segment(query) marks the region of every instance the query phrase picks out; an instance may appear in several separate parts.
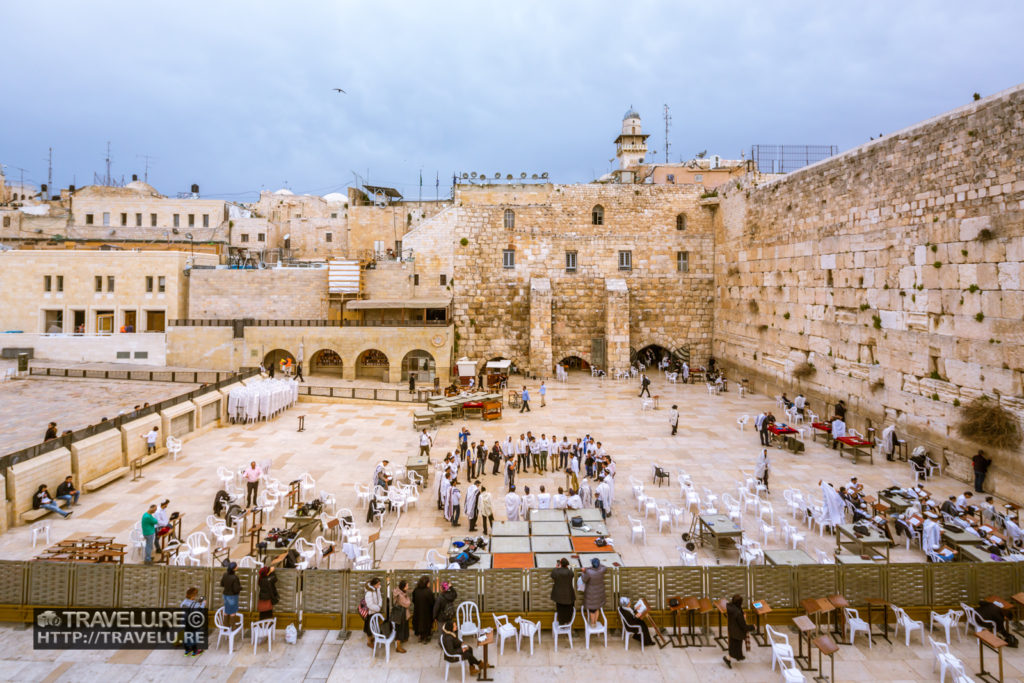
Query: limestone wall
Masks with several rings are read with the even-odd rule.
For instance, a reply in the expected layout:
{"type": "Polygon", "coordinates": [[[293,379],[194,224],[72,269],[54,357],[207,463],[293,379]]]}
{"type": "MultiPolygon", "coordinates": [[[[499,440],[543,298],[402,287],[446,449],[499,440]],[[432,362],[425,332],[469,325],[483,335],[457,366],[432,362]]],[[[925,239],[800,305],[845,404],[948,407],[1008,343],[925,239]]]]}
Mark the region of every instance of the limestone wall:
{"type": "Polygon", "coordinates": [[[74,442],[71,446],[71,468],[74,472],[75,484],[80,490],[85,484],[126,465],[122,444],[122,436],[118,429],[110,429],[94,436],[74,442]]]}
{"type": "Polygon", "coordinates": [[[272,268],[263,270],[249,269],[221,269],[193,270],[190,280],[189,318],[220,319],[252,318],[259,319],[327,319],[327,268],[272,268]]]}
{"type": "MultiPolygon", "coordinates": [[[[624,280],[628,291],[628,330],[622,330],[615,341],[619,363],[622,359],[622,334],[629,334],[628,347],[638,350],[651,343],[674,349],[688,345],[696,361],[710,354],[713,245],[712,210],[702,207],[698,188],[691,186],[612,185],[590,184],[567,186],[543,185],[458,186],[456,196],[458,219],[453,229],[456,325],[460,335],[458,355],[483,360],[498,356],[507,357],[539,374],[551,375],[552,367],[531,367],[531,331],[530,286],[533,279],[545,278],[550,282],[551,330],[550,346],[553,363],[573,354],[591,363],[592,340],[609,338],[605,279],[624,280]],[[631,251],[632,270],[619,270],[619,251],[631,251]],[[677,251],[689,253],[688,272],[678,272],[677,251]],[[515,252],[515,268],[503,268],[503,250],[515,252]],[[601,225],[594,225],[592,210],[599,204],[604,213],[601,225]],[[575,252],[576,271],[567,270],[566,252],[575,252]],[[515,212],[514,227],[505,228],[505,209],[515,212]],[[686,230],[677,230],[677,215],[686,214],[686,230]]],[[[534,359],[548,358],[546,351],[534,359]]]]}
{"type": "MultiPolygon", "coordinates": [[[[851,406],[857,428],[896,422],[912,446],[922,442],[947,463],[949,473],[967,478],[976,446],[957,438],[958,407],[980,395],[996,397],[1019,417],[1023,417],[1024,307],[1021,273],[1024,245],[1024,87],[1018,87],[961,108],[758,187],[739,186],[734,180],[722,187],[716,225],[714,350],[719,358],[772,391],[780,388],[808,393],[818,414],[841,397],[851,406]],[[815,373],[801,383],[793,378],[794,367],[810,361],[815,373]]],[[[1024,453],[995,453],[989,488],[1019,502],[1024,469],[1024,453]]]]}
{"type": "MultiPolygon", "coordinates": [[[[162,421],[159,414],[151,414],[129,422],[123,423],[120,429],[122,440],[122,447],[127,463],[145,454],[147,449],[146,441],[143,437],[155,427],[161,427],[162,421]]],[[[157,447],[158,453],[165,444],[166,430],[161,428],[158,433],[157,447]]]]}
{"type": "Polygon", "coordinates": [[[7,499],[11,502],[11,526],[20,524],[20,514],[32,509],[32,499],[40,484],[47,484],[52,499],[56,494],[56,488],[71,472],[71,455],[67,448],[60,448],[48,453],[16,464],[7,469],[6,480],[7,499]]]}

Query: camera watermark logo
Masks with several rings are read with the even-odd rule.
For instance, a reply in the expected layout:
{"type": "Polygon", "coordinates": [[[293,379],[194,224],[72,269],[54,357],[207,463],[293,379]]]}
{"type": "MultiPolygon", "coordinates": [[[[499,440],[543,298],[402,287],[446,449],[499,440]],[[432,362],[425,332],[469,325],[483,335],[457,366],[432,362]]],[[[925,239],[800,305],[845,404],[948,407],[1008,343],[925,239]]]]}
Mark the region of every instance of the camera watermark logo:
{"type": "Polygon", "coordinates": [[[207,648],[208,616],[205,609],[160,608],[111,609],[106,608],[36,608],[34,612],[33,639],[34,649],[172,649],[180,647],[203,649],[207,648]]]}

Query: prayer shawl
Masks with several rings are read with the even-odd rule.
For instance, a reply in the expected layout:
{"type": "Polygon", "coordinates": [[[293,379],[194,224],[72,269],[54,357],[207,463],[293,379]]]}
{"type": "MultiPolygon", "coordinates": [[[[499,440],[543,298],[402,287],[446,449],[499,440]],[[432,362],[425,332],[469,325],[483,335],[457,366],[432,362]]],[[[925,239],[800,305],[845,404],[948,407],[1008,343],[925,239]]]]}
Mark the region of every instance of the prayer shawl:
{"type": "Polygon", "coordinates": [[[489,492],[481,492],[479,499],[479,504],[482,517],[489,517],[493,515],[492,497],[489,492]]]}
{"type": "Polygon", "coordinates": [[[758,458],[755,471],[756,479],[763,480],[769,469],[769,465],[767,451],[763,450],[758,458]]]}
{"type": "Polygon", "coordinates": [[[584,506],[581,498],[578,494],[570,496],[571,497],[567,498],[566,505],[567,509],[574,509],[572,510],[580,509],[584,506]]]}
{"type": "Polygon", "coordinates": [[[896,444],[896,440],[895,425],[890,425],[884,429],[881,435],[882,447],[882,452],[888,457],[892,456],[894,452],[896,444]]]}
{"type": "Polygon", "coordinates": [[[823,494],[823,502],[825,522],[827,526],[834,527],[845,522],[845,504],[838,492],[828,483],[822,482],[821,487],[823,494]]]}
{"type": "Polygon", "coordinates": [[[537,509],[538,505],[536,495],[531,493],[522,497],[521,506],[521,519],[528,519],[528,510],[537,509]]]}
{"type": "Polygon", "coordinates": [[[513,455],[515,451],[513,443],[511,437],[508,437],[502,445],[502,452],[505,457],[509,457],[513,455]]]}
{"type": "Polygon", "coordinates": [[[846,435],[846,427],[845,422],[838,418],[832,422],[831,429],[831,435],[833,439],[837,439],[846,435]]]}
{"type": "Polygon", "coordinates": [[[552,498],[552,509],[565,509],[567,505],[567,499],[565,495],[556,493],[552,498]]]}
{"type": "Polygon", "coordinates": [[[441,484],[440,496],[442,508],[446,519],[448,519],[448,501],[450,496],[451,486],[451,481],[447,478],[443,478],[441,484]]]}
{"type": "Polygon", "coordinates": [[[611,509],[611,499],[610,488],[606,482],[602,481],[596,488],[596,493],[600,498],[603,503],[604,509],[607,514],[611,509]]]}
{"type": "Polygon", "coordinates": [[[465,512],[468,517],[473,517],[476,510],[480,491],[478,487],[474,484],[468,487],[466,497],[465,508],[465,512]]]}
{"type": "Polygon", "coordinates": [[[682,368],[682,373],[684,380],[688,380],[690,375],[690,369],[687,363],[684,362],[682,368]]]}
{"type": "Polygon", "coordinates": [[[941,546],[941,531],[939,525],[930,519],[925,519],[922,532],[922,550],[936,552],[941,546]]]}
{"type": "Polygon", "coordinates": [[[538,509],[550,509],[551,505],[551,494],[545,493],[541,493],[537,495],[537,501],[538,509]]]}
{"type": "Polygon", "coordinates": [[[579,495],[585,507],[593,507],[593,493],[587,480],[585,480],[580,484],[579,491],[579,495]]]}
{"type": "Polygon", "coordinates": [[[505,498],[506,511],[508,521],[519,521],[520,515],[521,499],[519,495],[514,492],[509,492],[505,498]]]}
{"type": "Polygon", "coordinates": [[[452,486],[448,498],[445,508],[445,520],[452,521],[454,514],[454,509],[459,506],[461,498],[461,493],[457,486],[452,486]]]}

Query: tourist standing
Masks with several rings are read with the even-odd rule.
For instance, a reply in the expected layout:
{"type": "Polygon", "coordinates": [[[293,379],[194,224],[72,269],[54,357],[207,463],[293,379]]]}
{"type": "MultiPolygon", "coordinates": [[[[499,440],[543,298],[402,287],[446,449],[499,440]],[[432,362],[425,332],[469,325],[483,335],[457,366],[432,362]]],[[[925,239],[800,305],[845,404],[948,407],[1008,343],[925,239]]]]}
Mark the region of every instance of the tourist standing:
{"type": "Polygon", "coordinates": [[[426,428],[423,428],[420,436],[419,443],[419,455],[425,455],[429,457],[430,452],[430,448],[432,445],[432,438],[427,433],[426,428]]]}
{"type": "Polygon", "coordinates": [[[363,601],[359,608],[360,614],[364,620],[363,631],[367,638],[367,647],[373,647],[374,638],[371,629],[371,620],[374,615],[380,613],[383,607],[383,600],[381,594],[381,581],[378,577],[374,577],[370,581],[366,583],[363,601]]]}
{"type": "Polygon", "coordinates": [[[465,512],[469,520],[469,532],[476,532],[476,525],[479,512],[480,480],[475,480],[467,489],[465,504],[465,512]]]}
{"type": "Polygon", "coordinates": [[[546,407],[546,385],[544,381],[542,381],[539,388],[539,392],[541,399],[541,407],[546,407]]]}
{"type": "MultiPolygon", "coordinates": [[[[187,610],[201,610],[205,611],[206,605],[205,599],[199,596],[199,591],[197,587],[191,587],[187,590],[185,598],[180,604],[180,608],[187,610]]],[[[204,651],[198,648],[197,643],[191,643],[185,639],[185,654],[192,657],[197,656],[204,651]]]]}
{"type": "Polygon", "coordinates": [[[408,584],[407,580],[401,580],[393,592],[390,619],[394,626],[395,634],[396,651],[400,653],[407,652],[402,645],[409,639],[409,615],[408,611],[412,604],[408,591],[408,584]]]}
{"type": "Polygon", "coordinates": [[[255,507],[257,500],[257,495],[260,477],[263,473],[261,468],[257,465],[255,461],[251,461],[249,468],[243,471],[243,475],[246,481],[247,494],[246,499],[246,507],[255,507]]]}
{"type": "Polygon", "coordinates": [[[412,593],[413,619],[413,629],[418,638],[420,643],[428,643],[431,635],[433,623],[433,607],[435,603],[435,597],[430,585],[430,577],[425,575],[420,577],[416,587],[412,593]]]}
{"type": "Polygon", "coordinates": [[[522,405],[519,413],[526,412],[532,412],[529,405],[530,397],[526,386],[523,386],[521,395],[521,399],[522,405]]]}
{"type": "Polygon", "coordinates": [[[234,561],[227,563],[226,572],[222,577],[220,584],[223,592],[224,614],[229,617],[238,613],[239,603],[239,597],[241,590],[241,585],[240,580],[236,572],[237,565],[234,561]]]}
{"type": "Polygon", "coordinates": [[[671,435],[676,435],[678,426],[679,418],[679,414],[677,405],[673,404],[669,414],[669,421],[671,428],[671,435]]]}
{"type": "Polygon", "coordinates": [[[758,458],[755,471],[755,475],[758,481],[766,487],[766,493],[770,494],[770,490],[768,489],[769,467],[769,460],[767,448],[763,448],[761,453],[758,458]]]}
{"type": "Polygon", "coordinates": [[[983,492],[983,486],[987,473],[988,469],[992,462],[990,458],[985,457],[983,450],[979,450],[977,454],[972,459],[972,463],[974,474],[974,486],[976,492],[983,492]]]}
{"type": "Polygon", "coordinates": [[[146,513],[144,513],[141,519],[141,531],[145,541],[144,554],[144,564],[152,564],[152,557],[155,541],[156,532],[158,523],[154,514],[157,509],[157,504],[151,504],[146,513]]]}
{"type": "Polygon", "coordinates": [[[277,578],[274,566],[266,566],[259,569],[258,577],[258,595],[257,608],[260,620],[269,619],[273,617],[273,608],[279,600],[279,594],[276,586],[277,582],[277,578]]]}
{"type": "Polygon", "coordinates": [[[569,561],[565,558],[561,558],[551,573],[552,589],[550,597],[556,606],[556,621],[560,624],[568,624],[572,621],[575,598],[575,591],[573,585],[573,572],[569,567],[569,561]]]}
{"type": "Polygon", "coordinates": [[[147,450],[147,454],[155,453],[157,448],[158,432],[158,427],[154,426],[151,431],[141,436],[146,442],[147,450]]]}
{"type": "Polygon", "coordinates": [[[646,393],[649,398],[651,397],[649,390],[650,380],[645,373],[642,373],[641,378],[641,390],[638,396],[641,397],[646,393]]]}
{"type": "Polygon", "coordinates": [[[302,368],[302,362],[296,364],[296,369],[295,376],[296,380],[304,383],[302,368]]]}

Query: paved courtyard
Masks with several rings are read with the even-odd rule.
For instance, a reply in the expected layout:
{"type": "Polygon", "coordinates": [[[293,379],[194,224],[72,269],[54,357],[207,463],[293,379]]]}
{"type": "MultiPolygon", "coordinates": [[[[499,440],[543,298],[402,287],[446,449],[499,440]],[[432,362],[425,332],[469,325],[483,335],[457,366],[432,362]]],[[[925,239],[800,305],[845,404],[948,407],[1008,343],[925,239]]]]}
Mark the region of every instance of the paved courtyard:
{"type": "MultiPolygon", "coordinates": [[[[627,515],[637,515],[629,484],[630,475],[646,483],[648,493],[681,504],[678,470],[689,472],[696,487],[735,495],[737,480],[752,469],[760,447],[752,428],[738,430],[736,416],[774,407],[773,399],[757,395],[741,398],[734,392],[712,398],[702,385],[672,385],[655,376],[652,389],[660,398],[660,409],[642,411],[636,382],[601,381],[574,373],[567,384],[550,384],[547,408],[535,400],[531,414],[506,409],[502,420],[486,423],[473,419],[439,427],[431,456],[436,459],[455,446],[457,430],[465,423],[474,438],[489,442],[526,432],[576,436],[592,433],[616,459],[619,470],[609,531],[625,565],[679,565],[677,546],[689,520],[676,530],[659,531],[655,516],[646,518],[647,542],[630,543],[627,515]],[[656,461],[672,473],[672,485],[657,487],[651,483],[651,467],[656,461]],[[677,402],[682,415],[679,436],[670,436],[667,408],[677,402]]],[[[185,513],[183,532],[205,531],[215,492],[221,487],[216,471],[218,466],[241,468],[251,460],[272,462],[274,476],[287,483],[307,471],[316,479],[318,489],[336,494],[339,506],[353,509],[357,524],[365,529],[365,515],[357,505],[354,484],[369,482],[374,465],[384,457],[399,465],[417,451],[417,433],[411,428],[412,405],[389,403],[301,403],[271,422],[221,427],[188,441],[176,463],[164,458],[146,468],[143,479],[133,482],[125,478],[83,498],[76,514],[69,521],[53,520],[53,543],[77,531],[114,536],[123,543],[149,503],[170,497],[172,509],[185,513]],[[297,415],[305,414],[306,431],[297,433],[297,415]]],[[[797,455],[772,448],[771,497],[776,518],[790,518],[782,490],[793,486],[820,495],[817,484],[822,477],[838,486],[856,475],[871,494],[895,482],[912,483],[909,465],[876,457],[873,466],[863,460],[857,465],[807,438],[807,452],[797,455]]],[[[376,551],[384,568],[423,568],[428,548],[443,551],[452,536],[468,533],[465,519],[458,530],[445,523],[435,504],[437,478],[432,472],[430,486],[417,505],[399,519],[389,515],[376,551]]],[[[0,537],[0,555],[9,559],[33,557],[29,527],[19,525],[0,537]]],[[[523,475],[518,483],[536,491],[542,483],[551,491],[564,483],[564,474],[523,475]]],[[[481,480],[494,495],[496,519],[505,519],[502,478],[488,474],[481,480]]],[[[943,497],[967,489],[964,483],[942,476],[928,485],[934,495],[943,497]]],[[[833,550],[835,539],[807,531],[806,551],[833,550]]],[[[891,552],[894,561],[924,561],[922,552],[898,547],[891,552]]],[[[746,533],[762,538],[753,512],[742,518],[746,533]]],[[[767,548],[783,548],[783,539],[770,535],[767,548]]],[[[701,563],[715,563],[712,553],[700,550],[701,563]]],[[[248,549],[239,545],[232,548],[232,557],[239,557],[248,549]]],[[[727,552],[721,562],[736,563],[736,552],[727,552]]],[[[63,413],[56,416],[62,425],[71,418],[63,413]]],[[[110,392],[97,382],[94,392],[110,392]]],[[[271,523],[281,523],[279,509],[271,523]]],[[[89,386],[91,379],[71,384],[89,386]]]]}

